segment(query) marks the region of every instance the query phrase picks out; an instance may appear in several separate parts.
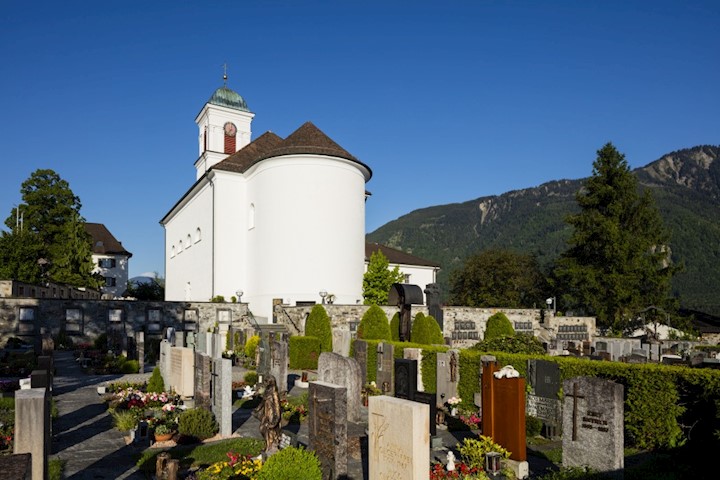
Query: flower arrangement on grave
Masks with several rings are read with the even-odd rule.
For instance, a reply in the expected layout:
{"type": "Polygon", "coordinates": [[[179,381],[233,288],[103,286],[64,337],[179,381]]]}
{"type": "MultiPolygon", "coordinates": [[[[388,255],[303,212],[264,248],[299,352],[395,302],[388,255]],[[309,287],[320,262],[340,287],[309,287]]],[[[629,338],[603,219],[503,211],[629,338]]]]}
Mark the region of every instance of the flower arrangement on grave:
{"type": "Polygon", "coordinates": [[[458,406],[462,401],[461,397],[457,397],[453,396],[454,397],[451,397],[445,402],[449,411],[451,416],[456,416],[457,414],[457,410],[458,406]]]}
{"type": "Polygon", "coordinates": [[[260,456],[256,457],[252,457],[231,452],[226,452],[229,460],[214,463],[203,470],[199,471],[197,475],[197,480],[209,480],[250,479],[254,478],[262,467],[262,461],[260,456]]]}
{"type": "Polygon", "coordinates": [[[364,390],[367,394],[369,396],[374,396],[381,395],[382,393],[381,389],[377,387],[377,386],[375,381],[371,381],[365,385],[364,390]]]}
{"type": "Polygon", "coordinates": [[[481,417],[474,413],[470,413],[469,415],[461,414],[460,413],[459,420],[472,430],[478,429],[481,422],[481,417]]]}
{"type": "Polygon", "coordinates": [[[486,479],[488,478],[484,471],[476,467],[472,467],[462,462],[454,462],[454,470],[447,470],[444,464],[437,462],[439,463],[433,463],[430,469],[430,480],[458,479],[465,480],[486,479]]]}
{"type": "Polygon", "coordinates": [[[293,424],[300,424],[306,418],[308,413],[307,401],[307,394],[303,394],[302,396],[290,399],[290,400],[285,399],[280,401],[281,413],[283,419],[293,424]]]}

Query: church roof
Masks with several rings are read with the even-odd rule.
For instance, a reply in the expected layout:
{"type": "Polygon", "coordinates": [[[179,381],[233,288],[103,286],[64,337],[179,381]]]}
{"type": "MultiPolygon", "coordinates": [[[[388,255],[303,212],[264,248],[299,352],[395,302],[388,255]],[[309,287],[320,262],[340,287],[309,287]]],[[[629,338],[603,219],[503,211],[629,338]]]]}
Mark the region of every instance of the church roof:
{"type": "Polygon", "coordinates": [[[126,255],[131,258],[132,253],[128,252],[122,245],[109,231],[104,224],[94,223],[85,223],[84,225],[86,232],[92,237],[92,250],[94,254],[121,255],[126,255]]]}
{"type": "Polygon", "coordinates": [[[282,138],[272,132],[268,131],[243,148],[217,164],[213,168],[221,170],[243,173],[266,154],[282,142],[282,138]]]}
{"type": "Polygon", "coordinates": [[[376,243],[365,243],[365,260],[368,261],[373,253],[380,251],[388,260],[392,264],[398,264],[437,267],[441,267],[438,263],[418,257],[412,255],[402,251],[376,243]]]}
{"type": "Polygon", "coordinates": [[[285,140],[271,132],[267,132],[231,156],[212,167],[216,169],[243,173],[253,165],[265,159],[286,155],[303,154],[314,154],[332,156],[346,159],[362,165],[372,175],[371,169],[336,143],[312,123],[308,121],[291,134],[285,140]]]}
{"type": "Polygon", "coordinates": [[[224,86],[217,89],[210,98],[207,103],[226,107],[247,112],[250,112],[245,101],[238,93],[224,86]]]}

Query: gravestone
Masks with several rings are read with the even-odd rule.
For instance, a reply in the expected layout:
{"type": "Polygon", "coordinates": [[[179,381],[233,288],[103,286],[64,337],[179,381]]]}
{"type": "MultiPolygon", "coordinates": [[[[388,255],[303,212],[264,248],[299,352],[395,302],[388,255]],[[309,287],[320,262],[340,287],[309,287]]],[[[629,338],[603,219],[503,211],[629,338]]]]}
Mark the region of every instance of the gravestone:
{"type": "Polygon", "coordinates": [[[416,361],[418,366],[417,371],[417,380],[416,378],[417,391],[424,392],[424,387],[422,375],[422,369],[419,367],[422,363],[422,348],[403,348],[403,358],[410,360],[416,361]]]}
{"type": "Polygon", "coordinates": [[[350,343],[352,339],[350,329],[341,329],[337,328],[332,330],[333,352],[345,356],[349,356],[350,347],[350,343]]]}
{"type": "Polygon", "coordinates": [[[393,375],[394,371],[394,346],[391,344],[383,342],[377,344],[376,351],[376,383],[383,393],[389,395],[394,395],[394,379],[393,375]]]}
{"type": "Polygon", "coordinates": [[[558,396],[560,389],[560,372],[558,364],[543,360],[528,360],[528,374],[531,391],[527,396],[526,413],[542,420],[548,437],[554,437],[558,434],[558,430],[562,423],[562,404],[558,396]]]}
{"type": "Polygon", "coordinates": [[[437,402],[436,397],[438,396],[434,393],[420,392],[415,392],[413,401],[424,404],[427,404],[429,407],[429,419],[430,433],[431,437],[435,437],[437,432],[437,425],[436,421],[437,415],[437,402]]]}
{"type": "Polygon", "coordinates": [[[144,373],[145,349],[145,343],[144,338],[145,336],[143,331],[135,331],[135,342],[137,354],[137,358],[139,366],[139,373],[144,373]]]}
{"type": "Polygon", "coordinates": [[[44,388],[33,388],[15,391],[15,425],[14,454],[31,453],[32,475],[32,480],[46,480],[48,473],[48,456],[51,450],[50,421],[50,396],[48,390],[44,388]]]}
{"type": "Polygon", "coordinates": [[[270,357],[269,374],[276,378],[279,393],[282,395],[288,391],[288,342],[285,334],[275,334],[270,344],[270,357]]]}
{"type": "Polygon", "coordinates": [[[368,467],[370,479],[417,480],[429,479],[430,444],[429,406],[421,403],[383,395],[369,397],[368,430],[368,467]]]}
{"type": "Polygon", "coordinates": [[[196,343],[195,348],[198,352],[207,354],[208,353],[207,348],[207,343],[206,339],[207,337],[207,333],[203,331],[197,333],[196,339],[196,343]]]}
{"type": "Polygon", "coordinates": [[[195,353],[192,349],[181,347],[170,347],[170,381],[166,384],[174,389],[177,394],[184,398],[188,398],[194,396],[195,391],[194,384],[194,357],[195,353]]]}
{"type": "Polygon", "coordinates": [[[362,419],[361,412],[362,388],[360,367],[358,363],[355,359],[329,352],[322,352],[318,360],[318,379],[323,382],[341,386],[346,388],[346,394],[347,398],[346,403],[347,419],[352,422],[358,422],[362,419]]]}
{"type": "Polygon", "coordinates": [[[354,357],[360,366],[361,374],[362,385],[368,384],[367,377],[367,342],[360,340],[354,340],[354,357]]]}
{"type": "Polygon", "coordinates": [[[195,352],[194,386],[195,390],[194,395],[195,406],[210,410],[212,406],[210,393],[211,391],[211,366],[212,364],[210,356],[199,352],[195,352]]]}
{"type": "Polygon", "coordinates": [[[270,375],[271,357],[271,343],[274,339],[275,333],[262,330],[260,333],[260,341],[258,344],[256,351],[256,364],[258,375],[270,375]]]}
{"type": "Polygon", "coordinates": [[[213,379],[212,386],[213,390],[212,401],[212,410],[216,418],[219,425],[219,432],[222,437],[229,437],[232,433],[232,362],[228,359],[220,358],[222,359],[213,359],[213,379]]]}
{"type": "Polygon", "coordinates": [[[417,390],[417,363],[415,360],[401,359],[395,359],[394,366],[394,387],[395,397],[413,400],[415,393],[417,390]]]}
{"type": "Polygon", "coordinates": [[[342,386],[322,381],[309,382],[309,407],[308,426],[309,448],[315,452],[320,460],[323,480],[332,480],[347,474],[347,453],[348,449],[347,428],[347,389],[342,386]]]}
{"type": "Polygon", "coordinates": [[[527,461],[526,448],[525,409],[525,379],[521,377],[515,378],[496,378],[494,374],[498,369],[495,361],[487,362],[483,361],[482,366],[482,434],[493,438],[498,443],[511,452],[510,459],[522,462],[527,461]]]}
{"type": "Polygon", "coordinates": [[[458,350],[451,349],[446,352],[437,352],[436,357],[436,387],[438,407],[442,407],[445,401],[452,397],[458,397],[459,371],[459,355],[458,350]]]}
{"type": "Polygon", "coordinates": [[[586,465],[596,470],[621,479],[624,466],[624,425],[623,421],[624,409],[624,386],[610,380],[592,377],[576,377],[563,381],[564,400],[563,413],[563,443],[562,464],[568,467],[586,465]]]}
{"type": "Polygon", "coordinates": [[[27,453],[25,454],[1,455],[0,458],[0,471],[2,471],[5,478],[9,479],[28,480],[32,479],[31,460],[31,454],[27,453]]]}
{"type": "Polygon", "coordinates": [[[171,347],[170,343],[166,340],[162,340],[160,343],[160,352],[158,364],[162,376],[165,384],[168,385],[170,384],[171,365],[171,360],[170,351],[171,347]]]}

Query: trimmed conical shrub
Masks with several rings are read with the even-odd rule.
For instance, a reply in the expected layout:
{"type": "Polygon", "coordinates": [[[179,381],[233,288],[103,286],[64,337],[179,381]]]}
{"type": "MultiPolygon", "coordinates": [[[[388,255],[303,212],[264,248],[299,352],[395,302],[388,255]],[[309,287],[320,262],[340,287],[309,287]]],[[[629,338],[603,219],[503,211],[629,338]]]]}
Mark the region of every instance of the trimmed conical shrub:
{"type": "Polygon", "coordinates": [[[515,332],[511,323],[505,314],[501,312],[498,312],[490,317],[487,322],[484,338],[484,340],[488,340],[504,336],[514,336],[515,332]]]}
{"type": "Polygon", "coordinates": [[[372,340],[370,339],[383,340],[391,340],[390,326],[385,313],[378,305],[371,305],[369,309],[364,314],[358,327],[357,334],[357,339],[372,340]]]}
{"type": "Polygon", "coordinates": [[[390,324],[391,340],[396,341],[400,341],[399,327],[400,321],[399,317],[399,313],[395,313],[391,319],[390,324]]]}
{"type": "Polygon", "coordinates": [[[333,352],[332,339],[332,332],[330,319],[325,309],[322,305],[314,305],[307,319],[305,326],[305,336],[317,337],[321,342],[321,352],[333,352]]]}

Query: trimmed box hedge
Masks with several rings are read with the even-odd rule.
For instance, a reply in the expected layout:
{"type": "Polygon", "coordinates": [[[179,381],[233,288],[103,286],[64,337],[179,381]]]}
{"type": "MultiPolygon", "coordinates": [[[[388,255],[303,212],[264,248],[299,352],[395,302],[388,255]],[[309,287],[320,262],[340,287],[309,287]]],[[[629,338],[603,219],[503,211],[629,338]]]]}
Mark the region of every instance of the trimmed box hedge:
{"type": "Polygon", "coordinates": [[[318,337],[310,336],[291,336],[289,339],[289,368],[300,370],[306,369],[313,370],[317,369],[319,356],[321,352],[321,341],[318,337]]]}

